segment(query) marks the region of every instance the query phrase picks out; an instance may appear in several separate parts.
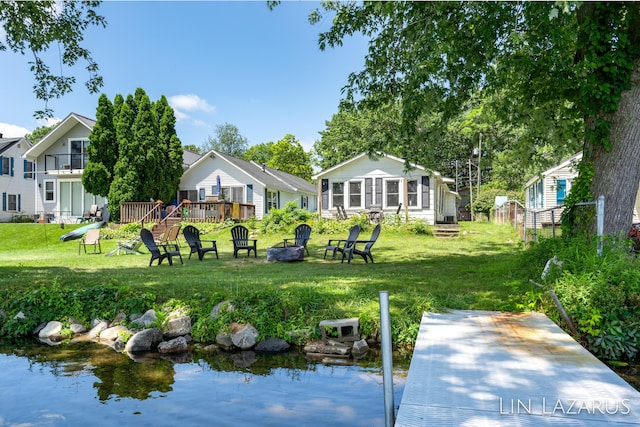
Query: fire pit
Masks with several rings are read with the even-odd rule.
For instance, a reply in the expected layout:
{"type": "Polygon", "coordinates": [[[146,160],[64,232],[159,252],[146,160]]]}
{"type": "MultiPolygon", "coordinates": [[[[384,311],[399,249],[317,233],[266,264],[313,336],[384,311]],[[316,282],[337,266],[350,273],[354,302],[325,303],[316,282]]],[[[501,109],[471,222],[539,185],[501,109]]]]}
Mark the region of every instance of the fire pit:
{"type": "Polygon", "coordinates": [[[284,247],[273,247],[267,248],[267,261],[279,261],[283,262],[300,261],[304,260],[304,246],[288,246],[284,247]]]}

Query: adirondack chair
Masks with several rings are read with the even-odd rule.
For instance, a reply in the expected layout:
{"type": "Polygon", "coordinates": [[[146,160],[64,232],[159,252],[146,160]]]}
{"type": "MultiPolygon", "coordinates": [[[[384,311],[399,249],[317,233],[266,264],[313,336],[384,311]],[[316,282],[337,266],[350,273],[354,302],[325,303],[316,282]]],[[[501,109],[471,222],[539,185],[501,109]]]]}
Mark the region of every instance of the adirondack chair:
{"type": "Polygon", "coordinates": [[[126,254],[134,254],[138,255],[142,253],[139,248],[143,245],[140,235],[130,240],[124,240],[118,241],[115,249],[106,254],[106,256],[111,256],[115,254],[120,255],[120,252],[124,252],[126,254]]]}
{"type": "Polygon", "coordinates": [[[181,226],[180,224],[176,224],[165,230],[165,232],[161,235],[160,239],[155,242],[161,244],[167,244],[178,245],[178,239],[181,226]]]}
{"type": "Polygon", "coordinates": [[[237,258],[239,250],[247,250],[247,255],[249,256],[251,251],[255,252],[254,253],[254,257],[257,257],[257,239],[249,239],[249,230],[245,227],[241,225],[235,225],[231,230],[232,240],[234,247],[234,258],[237,258]]]}
{"type": "Polygon", "coordinates": [[[215,252],[216,257],[218,260],[218,253],[217,249],[216,240],[204,240],[212,244],[209,246],[203,246],[203,242],[200,238],[200,231],[194,226],[189,225],[184,228],[183,233],[185,239],[190,248],[189,260],[193,253],[197,253],[200,261],[201,259],[201,262],[206,252],[215,252]]]}
{"type": "Polygon", "coordinates": [[[371,254],[371,249],[375,243],[379,236],[381,229],[381,225],[377,224],[373,231],[369,240],[356,240],[355,244],[349,248],[344,250],[342,262],[347,253],[348,263],[350,263],[352,258],[354,254],[362,256],[367,264],[369,258],[373,264],[374,263],[373,258],[371,254]],[[358,245],[364,245],[360,250],[358,247],[358,245]]]}
{"type": "Polygon", "coordinates": [[[326,260],[326,255],[328,251],[332,251],[332,259],[335,259],[337,252],[343,253],[343,259],[345,249],[350,249],[354,245],[361,230],[360,226],[356,224],[351,228],[347,239],[333,239],[329,240],[324,253],[324,257],[326,260]]]}
{"type": "Polygon", "coordinates": [[[143,228],[140,233],[140,236],[143,242],[151,254],[151,258],[149,264],[150,267],[154,260],[158,259],[158,265],[160,265],[165,258],[169,261],[169,265],[173,265],[173,257],[176,256],[180,258],[180,262],[183,263],[183,261],[177,244],[157,244],[154,239],[153,235],[150,230],[143,228]]]}
{"type": "Polygon", "coordinates": [[[78,253],[80,256],[80,248],[84,247],[85,254],[87,253],[86,246],[93,246],[94,253],[101,253],[100,238],[100,228],[91,228],[93,229],[88,229],[79,242],[78,253]],[[99,252],[95,252],[98,248],[99,252]]]}
{"type": "Polygon", "coordinates": [[[291,246],[303,246],[305,251],[309,254],[307,247],[308,240],[310,239],[310,235],[312,230],[310,226],[306,224],[300,224],[295,228],[294,238],[285,238],[283,242],[284,247],[291,246]]]}

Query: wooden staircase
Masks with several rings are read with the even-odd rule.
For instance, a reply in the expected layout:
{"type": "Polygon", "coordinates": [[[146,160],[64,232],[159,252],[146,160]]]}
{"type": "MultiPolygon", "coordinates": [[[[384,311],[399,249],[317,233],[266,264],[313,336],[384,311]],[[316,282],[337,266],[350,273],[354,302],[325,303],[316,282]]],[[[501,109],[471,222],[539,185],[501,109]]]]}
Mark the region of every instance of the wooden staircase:
{"type": "Polygon", "coordinates": [[[459,237],[459,224],[447,224],[439,223],[435,225],[433,233],[434,236],[440,238],[455,238],[459,237]]]}

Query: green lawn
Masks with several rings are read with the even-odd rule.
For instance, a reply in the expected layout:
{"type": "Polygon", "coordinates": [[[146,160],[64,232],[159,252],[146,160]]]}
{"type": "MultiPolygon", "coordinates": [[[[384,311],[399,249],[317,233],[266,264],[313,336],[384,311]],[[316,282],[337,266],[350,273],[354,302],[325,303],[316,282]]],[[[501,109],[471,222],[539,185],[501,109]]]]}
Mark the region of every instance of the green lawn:
{"type": "Polygon", "coordinates": [[[431,236],[383,231],[372,251],[376,264],[365,264],[359,257],[350,264],[322,258],[327,239],[345,236],[313,234],[309,246],[310,255],[302,262],[290,263],[266,262],[266,248],[290,235],[258,235],[258,258],[242,256],[233,260],[229,229],[203,235],[202,239],[217,239],[220,259],[209,253],[201,263],[194,254],[189,261],[186,243],[182,248],[184,264],[148,266],[150,255],[104,256],[116,245],[115,240],[102,240],[102,255],[78,253],[78,241],[60,242],[59,237],[77,226],[69,225],[63,230],[56,224],[0,224],[0,295],[12,296],[55,284],[72,290],[104,285],[126,286],[136,291],[151,293],[158,305],[171,301],[179,301],[204,314],[222,300],[230,300],[242,308],[236,315],[239,321],[252,321],[262,333],[280,335],[293,328],[314,328],[321,319],[359,317],[364,333],[374,333],[378,325],[378,297],[381,290],[389,291],[392,326],[395,342],[408,344],[415,336],[422,312],[448,309],[467,309],[519,311],[524,293],[532,288],[516,271],[521,247],[518,237],[509,226],[498,226],[487,223],[463,223],[459,239],[439,239],[431,236]]]}

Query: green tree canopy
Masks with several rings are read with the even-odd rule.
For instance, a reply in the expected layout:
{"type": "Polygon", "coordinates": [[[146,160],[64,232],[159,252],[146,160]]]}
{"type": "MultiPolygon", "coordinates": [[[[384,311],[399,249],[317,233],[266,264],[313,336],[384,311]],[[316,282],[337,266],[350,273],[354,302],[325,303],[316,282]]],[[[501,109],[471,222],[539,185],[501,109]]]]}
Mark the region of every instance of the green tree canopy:
{"type": "Polygon", "coordinates": [[[303,147],[294,135],[288,134],[276,142],[272,147],[272,156],[267,165],[272,168],[280,170],[302,178],[310,182],[313,173],[313,169],[311,165],[311,157],[310,153],[305,152],[303,147]]]}
{"type": "MultiPolygon", "coordinates": [[[[413,160],[419,151],[419,120],[426,114],[441,114],[444,121],[458,114],[477,92],[494,97],[496,112],[514,125],[525,124],[543,139],[550,137],[542,130],[552,128],[556,134],[568,133],[585,142],[583,159],[584,169],[592,171],[593,180],[587,180],[590,191],[580,193],[590,196],[605,195],[605,232],[611,234],[627,230],[631,222],[633,204],[640,180],[640,170],[634,163],[640,156],[640,145],[636,137],[640,121],[640,5],[635,2],[402,2],[366,2],[360,3],[324,2],[321,7],[335,15],[330,29],[319,36],[320,48],[340,46],[344,38],[358,32],[370,37],[369,50],[362,71],[350,75],[346,91],[347,100],[362,105],[387,105],[398,102],[402,118],[399,130],[402,135],[397,144],[406,159],[413,160]]],[[[310,15],[311,22],[319,22],[323,13],[319,10],[310,15]]]]}
{"type": "Polygon", "coordinates": [[[26,133],[25,137],[31,144],[35,144],[51,131],[58,125],[56,124],[48,126],[45,125],[41,126],[34,129],[31,133],[26,133]]]}
{"type": "Polygon", "coordinates": [[[81,45],[86,29],[91,26],[106,26],[106,19],[95,12],[101,2],[97,1],[68,1],[62,2],[48,0],[44,1],[0,1],[0,23],[5,33],[5,42],[0,41],[0,51],[10,50],[23,55],[29,52],[31,59],[29,65],[35,79],[34,92],[37,98],[45,101],[44,109],[34,112],[37,118],[52,117],[53,113],[47,103],[52,99],[59,98],[70,92],[76,81],[75,77],[62,75],[62,70],[52,71],[45,59],[50,51],[54,52],[57,58],[55,64],[61,64],[71,68],[80,61],[86,62],[85,68],[88,73],[88,79],[84,84],[91,93],[97,93],[103,84],[103,79],[98,73],[98,65],[93,59],[91,52],[81,45]]]}
{"type": "Polygon", "coordinates": [[[234,124],[224,123],[226,124],[216,126],[214,136],[209,136],[203,147],[204,151],[208,151],[212,149],[228,154],[235,157],[241,158],[248,147],[248,142],[247,138],[240,134],[239,129],[234,124]]]}
{"type": "Polygon", "coordinates": [[[96,117],[96,123],[89,136],[89,162],[83,173],[83,183],[89,192],[100,195],[108,195],[110,216],[119,219],[120,203],[131,201],[163,200],[170,201],[175,198],[182,174],[183,150],[175,131],[175,115],[164,96],[152,104],[144,89],[138,88],[134,95],[129,95],[125,98],[121,95],[116,95],[112,104],[104,94],[100,96],[96,117]]]}

